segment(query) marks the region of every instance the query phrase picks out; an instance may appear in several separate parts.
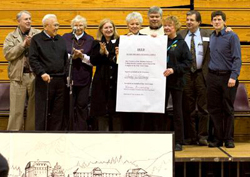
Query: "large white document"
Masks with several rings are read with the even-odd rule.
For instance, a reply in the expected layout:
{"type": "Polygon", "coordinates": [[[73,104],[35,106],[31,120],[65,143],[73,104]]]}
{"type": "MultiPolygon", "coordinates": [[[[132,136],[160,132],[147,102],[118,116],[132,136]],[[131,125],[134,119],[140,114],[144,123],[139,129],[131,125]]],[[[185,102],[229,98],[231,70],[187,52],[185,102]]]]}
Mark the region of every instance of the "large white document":
{"type": "Polygon", "coordinates": [[[167,55],[167,36],[163,36],[155,37],[140,35],[134,35],[132,36],[120,36],[118,68],[117,98],[116,107],[116,111],[121,112],[140,112],[163,113],[165,112],[165,101],[166,79],[162,73],[166,70],[167,61],[166,63],[167,55]]]}

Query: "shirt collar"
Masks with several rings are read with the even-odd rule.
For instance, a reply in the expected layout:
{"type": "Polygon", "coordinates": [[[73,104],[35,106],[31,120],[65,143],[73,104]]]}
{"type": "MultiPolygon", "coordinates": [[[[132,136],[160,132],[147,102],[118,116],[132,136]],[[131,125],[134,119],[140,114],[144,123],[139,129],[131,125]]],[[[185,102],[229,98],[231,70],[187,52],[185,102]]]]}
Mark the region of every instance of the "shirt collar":
{"type": "Polygon", "coordinates": [[[44,38],[44,40],[58,40],[58,35],[57,35],[53,37],[52,37],[47,33],[46,32],[44,29],[43,32],[47,38],[44,38]]]}
{"type": "Polygon", "coordinates": [[[45,30],[43,31],[46,36],[50,38],[52,38],[48,33],[47,34],[45,30]]]}
{"type": "Polygon", "coordinates": [[[78,36],[74,33],[72,34],[74,34],[76,39],[78,40],[83,37],[84,33],[84,31],[82,34],[78,36]]]}
{"type": "Polygon", "coordinates": [[[30,31],[30,29],[24,33],[22,32],[19,26],[18,27],[19,33],[24,36],[28,35],[30,31]]]}
{"type": "MultiPolygon", "coordinates": [[[[219,32],[218,36],[221,35],[223,36],[226,32],[225,29],[226,31],[226,27],[225,27],[219,32]]],[[[217,37],[216,30],[213,31],[214,35],[216,35],[217,37]]]]}
{"type": "MultiPolygon", "coordinates": [[[[194,36],[200,36],[200,28],[199,28],[194,32],[194,36]]],[[[192,34],[192,32],[188,31],[188,35],[191,36],[192,34]]]]}

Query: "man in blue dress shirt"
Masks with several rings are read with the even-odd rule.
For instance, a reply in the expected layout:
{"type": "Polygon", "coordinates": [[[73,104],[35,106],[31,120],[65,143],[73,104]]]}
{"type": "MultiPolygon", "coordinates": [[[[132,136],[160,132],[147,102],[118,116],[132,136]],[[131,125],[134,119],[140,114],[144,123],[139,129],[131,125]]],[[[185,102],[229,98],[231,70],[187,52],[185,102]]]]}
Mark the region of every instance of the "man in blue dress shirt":
{"type": "Polygon", "coordinates": [[[214,134],[215,138],[214,141],[209,143],[209,147],[216,147],[223,146],[223,142],[225,142],[225,147],[230,148],[235,148],[233,135],[234,133],[234,108],[233,106],[238,85],[238,77],[240,73],[241,65],[241,55],[240,42],[238,36],[233,32],[225,32],[226,26],[226,15],[221,11],[216,11],[211,14],[211,23],[215,29],[211,36],[210,41],[210,53],[209,72],[207,76],[207,92],[208,110],[210,114],[214,127],[214,134]]]}

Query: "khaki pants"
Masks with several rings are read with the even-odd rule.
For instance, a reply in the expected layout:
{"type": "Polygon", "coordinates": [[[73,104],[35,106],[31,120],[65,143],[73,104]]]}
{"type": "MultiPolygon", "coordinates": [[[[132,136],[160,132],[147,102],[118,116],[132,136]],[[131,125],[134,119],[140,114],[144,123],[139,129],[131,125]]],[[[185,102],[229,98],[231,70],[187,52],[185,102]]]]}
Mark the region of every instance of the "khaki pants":
{"type": "Polygon", "coordinates": [[[7,128],[7,130],[16,131],[23,130],[35,130],[35,85],[34,75],[30,73],[24,73],[23,76],[23,81],[10,81],[10,111],[9,120],[7,128]],[[25,121],[24,119],[24,111],[26,99],[28,97],[27,117],[25,121]]]}

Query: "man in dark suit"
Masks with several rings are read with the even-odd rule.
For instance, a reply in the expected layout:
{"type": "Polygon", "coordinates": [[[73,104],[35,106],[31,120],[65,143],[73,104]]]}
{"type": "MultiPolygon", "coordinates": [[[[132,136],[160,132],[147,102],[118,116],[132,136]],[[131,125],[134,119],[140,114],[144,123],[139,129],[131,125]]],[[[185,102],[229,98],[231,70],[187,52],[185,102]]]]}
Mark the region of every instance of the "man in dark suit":
{"type": "Polygon", "coordinates": [[[208,63],[210,58],[209,53],[209,38],[212,31],[208,29],[200,29],[201,19],[201,14],[197,11],[189,11],[186,15],[186,25],[187,29],[179,31],[179,34],[184,38],[188,45],[190,49],[192,55],[193,63],[190,71],[186,75],[186,85],[184,89],[183,95],[184,111],[183,110],[184,116],[185,138],[188,138],[188,141],[185,141],[189,144],[197,144],[197,141],[201,145],[207,145],[208,131],[208,127],[209,117],[207,109],[206,86],[206,76],[208,72],[208,63]],[[196,130],[196,111],[197,109],[199,119],[198,132],[196,130]]]}

